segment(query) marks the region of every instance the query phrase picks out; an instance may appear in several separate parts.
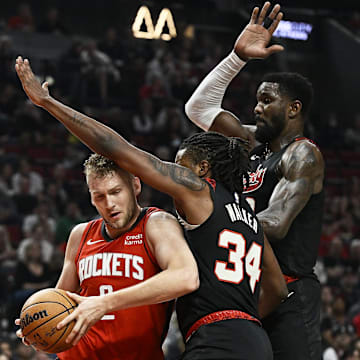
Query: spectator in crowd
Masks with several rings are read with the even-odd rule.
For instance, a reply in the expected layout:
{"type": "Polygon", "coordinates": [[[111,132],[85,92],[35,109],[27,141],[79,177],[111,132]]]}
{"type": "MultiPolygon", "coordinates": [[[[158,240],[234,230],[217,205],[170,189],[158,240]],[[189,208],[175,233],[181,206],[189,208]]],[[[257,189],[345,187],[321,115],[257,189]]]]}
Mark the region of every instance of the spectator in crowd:
{"type": "Polygon", "coordinates": [[[108,98],[109,82],[116,82],[120,81],[120,72],[115,65],[110,57],[98,49],[97,44],[95,40],[89,39],[81,51],[82,66],[81,71],[84,77],[83,90],[82,88],[84,101],[89,101],[90,91],[91,86],[94,85],[94,89],[99,89],[101,102],[96,104],[105,107],[108,102],[108,98]]]}
{"type": "Polygon", "coordinates": [[[66,27],[63,23],[59,14],[59,9],[55,7],[51,7],[47,10],[45,18],[42,23],[38,26],[38,32],[42,33],[46,33],[60,35],[67,35],[68,31],[66,27]]]}
{"type": "Polygon", "coordinates": [[[18,6],[16,15],[10,17],[8,21],[8,28],[11,30],[20,30],[26,32],[33,32],[35,29],[35,22],[30,5],[29,3],[23,2],[18,5],[18,6]]]}
{"type": "Polygon", "coordinates": [[[43,231],[46,231],[46,235],[49,240],[53,239],[54,233],[55,235],[56,222],[50,213],[50,209],[49,205],[47,201],[42,201],[34,210],[34,212],[24,218],[23,225],[22,229],[24,234],[27,236],[31,235],[31,232],[35,224],[42,224],[43,228],[43,231]]]}
{"type": "Polygon", "coordinates": [[[17,177],[17,184],[18,188],[16,193],[12,196],[12,200],[16,207],[18,213],[22,218],[27,216],[33,214],[34,209],[38,206],[38,197],[34,194],[30,192],[30,180],[29,176],[25,174],[22,174],[17,177]]]}
{"type": "Polygon", "coordinates": [[[338,286],[341,278],[344,273],[345,269],[346,262],[344,258],[343,259],[344,249],[343,242],[340,237],[336,237],[331,241],[328,254],[324,258],[324,264],[327,272],[328,284],[331,286],[338,286]]]}
{"type": "Polygon", "coordinates": [[[55,285],[51,283],[51,273],[49,270],[49,266],[43,260],[42,248],[40,242],[36,241],[28,241],[24,247],[24,257],[18,262],[15,273],[15,281],[14,288],[15,290],[13,294],[11,317],[12,315],[11,323],[14,324],[14,320],[18,317],[22,306],[28,297],[38,290],[55,285]]]}
{"type": "Polygon", "coordinates": [[[0,224],[11,225],[15,224],[19,226],[20,220],[15,205],[11,198],[4,193],[0,190],[0,224]]]}
{"type": "Polygon", "coordinates": [[[36,196],[43,191],[44,187],[43,183],[43,179],[41,175],[33,169],[33,163],[28,158],[22,157],[19,162],[17,171],[15,173],[12,178],[14,193],[16,194],[20,192],[21,184],[21,180],[24,175],[28,177],[29,181],[29,193],[36,196]]]}
{"type": "Polygon", "coordinates": [[[98,46],[99,50],[103,52],[110,57],[114,64],[117,68],[121,68],[124,64],[125,54],[125,50],[124,46],[119,37],[117,29],[112,26],[106,30],[105,37],[99,42],[98,46]]]}
{"type": "Polygon", "coordinates": [[[0,191],[6,195],[10,197],[13,193],[12,182],[12,178],[14,171],[13,165],[10,162],[6,162],[1,165],[0,172],[0,191]]]}
{"type": "Polygon", "coordinates": [[[78,205],[75,201],[69,201],[66,206],[66,210],[64,215],[58,218],[56,225],[55,240],[56,245],[61,245],[66,243],[72,229],[75,225],[84,221],[84,218],[78,205]]]}
{"type": "Polygon", "coordinates": [[[54,246],[48,235],[48,231],[46,230],[46,226],[43,222],[39,222],[32,225],[31,231],[28,233],[28,237],[24,238],[19,244],[17,251],[17,256],[20,261],[26,261],[26,250],[29,244],[35,243],[39,244],[40,248],[40,252],[41,258],[45,263],[49,263],[53,254],[54,250],[54,246]]]}

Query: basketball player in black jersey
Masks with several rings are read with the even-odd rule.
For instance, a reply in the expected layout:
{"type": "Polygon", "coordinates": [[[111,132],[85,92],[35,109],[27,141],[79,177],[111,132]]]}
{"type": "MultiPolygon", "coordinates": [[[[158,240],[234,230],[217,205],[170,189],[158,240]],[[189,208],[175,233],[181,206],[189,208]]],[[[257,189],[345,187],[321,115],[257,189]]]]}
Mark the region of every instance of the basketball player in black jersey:
{"type": "MultiPolygon", "coordinates": [[[[241,359],[272,360],[271,344],[258,319],[268,314],[288,295],[286,284],[272,250],[254,213],[242,194],[243,184],[237,179],[246,178],[249,161],[246,145],[239,139],[226,137],[216,133],[201,133],[186,140],[177,155],[176,164],[162,161],[156,157],[135,147],[108,127],[58,102],[49,95],[46,82],[41,86],[32,72],[28,60],[16,59],[16,70],[25,91],[34,104],[41,106],[61,122],[95,152],[113,160],[118,166],[139,177],[151,186],[172,196],[179,214],[188,227],[187,239],[197,261],[199,270],[200,286],[192,295],[179,300],[178,320],[187,345],[184,359],[241,359]]],[[[87,322],[80,313],[76,321],[87,322]]]]}
{"type": "Polygon", "coordinates": [[[251,167],[249,183],[245,189],[244,194],[254,209],[272,246],[288,285],[289,298],[279,306],[275,312],[264,321],[264,326],[268,333],[274,350],[274,358],[278,360],[317,360],[321,359],[320,314],[320,286],[313,270],[316,260],[321,231],[323,200],[324,161],[318,147],[310,140],[303,136],[304,122],[311,103],[313,90],[308,80],[296,73],[276,73],[265,76],[258,87],[256,95],[257,101],[254,111],[256,126],[244,126],[235,115],[221,108],[221,104],[226,88],[248,61],[255,58],[261,59],[284,49],[279,45],[267,46],[281,16],[279,5],[275,5],[270,12],[270,3],[266,2],[261,10],[254,8],[250,21],[235,42],[234,50],[208,74],[195,91],[185,106],[188,117],[202,129],[215,131],[231,136],[237,136],[247,140],[252,144],[250,158],[251,167]],[[261,144],[254,148],[255,141],[261,144]]]}

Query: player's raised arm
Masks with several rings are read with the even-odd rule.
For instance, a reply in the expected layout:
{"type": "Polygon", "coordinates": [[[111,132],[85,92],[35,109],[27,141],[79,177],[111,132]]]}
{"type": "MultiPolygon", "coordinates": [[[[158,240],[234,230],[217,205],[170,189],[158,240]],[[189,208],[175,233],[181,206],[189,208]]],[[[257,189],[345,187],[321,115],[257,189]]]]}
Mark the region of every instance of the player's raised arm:
{"type": "Polygon", "coordinates": [[[41,85],[33,73],[28,60],[17,57],[15,68],[24,89],[29,98],[34,104],[43,108],[65,125],[65,127],[96,153],[100,154],[112,160],[125,170],[139,177],[151,186],[172,196],[180,208],[182,204],[190,204],[186,201],[191,197],[193,199],[202,198],[202,192],[208,193],[208,189],[204,182],[190,170],[176,164],[162,161],[156,157],[133,146],[117,133],[105,125],[61,103],[50,96],[47,82],[41,85]]]}
{"type": "Polygon", "coordinates": [[[284,14],[280,10],[280,5],[276,4],[270,11],[271,4],[267,1],[261,10],[257,7],[254,8],[249,22],[236,40],[233,51],[224,59],[204,78],[185,106],[185,111],[190,120],[204,130],[216,131],[228,136],[236,136],[241,137],[249,141],[253,141],[252,131],[254,131],[253,127],[244,126],[235,115],[225,110],[221,107],[223,98],[226,90],[233,79],[245,65],[248,60],[255,59],[264,59],[272,54],[283,50],[282,45],[274,45],[268,46],[271,38],[284,14]]]}

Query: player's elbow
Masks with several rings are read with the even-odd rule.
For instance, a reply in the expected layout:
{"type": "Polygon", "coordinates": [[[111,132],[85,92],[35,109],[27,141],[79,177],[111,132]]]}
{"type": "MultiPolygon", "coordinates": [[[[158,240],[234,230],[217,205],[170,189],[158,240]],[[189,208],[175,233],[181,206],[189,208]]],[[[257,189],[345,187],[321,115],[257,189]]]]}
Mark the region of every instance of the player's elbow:
{"type": "Polygon", "coordinates": [[[195,268],[195,269],[192,267],[188,269],[184,269],[182,272],[182,285],[184,294],[190,293],[197,290],[198,289],[200,284],[198,272],[197,268],[195,268]]]}
{"type": "Polygon", "coordinates": [[[194,99],[192,97],[186,102],[185,107],[185,113],[190,120],[196,119],[197,113],[195,109],[196,108],[194,99]]]}

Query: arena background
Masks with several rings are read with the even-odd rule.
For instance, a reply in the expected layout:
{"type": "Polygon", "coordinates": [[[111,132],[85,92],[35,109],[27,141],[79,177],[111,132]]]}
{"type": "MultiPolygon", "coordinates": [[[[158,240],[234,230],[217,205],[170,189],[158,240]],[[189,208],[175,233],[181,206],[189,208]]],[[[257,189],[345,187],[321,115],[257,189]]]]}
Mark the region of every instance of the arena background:
{"type": "MultiPolygon", "coordinates": [[[[263,2],[233,0],[161,1],[67,1],[1,1],[0,5],[0,273],[3,289],[0,293],[0,353],[1,359],[45,359],[49,356],[25,348],[14,336],[13,319],[25,294],[22,281],[16,274],[21,261],[25,261],[24,244],[31,242],[40,244],[42,256],[39,260],[47,264],[49,271],[43,287],[53,286],[60,272],[68,233],[75,224],[97,216],[91,205],[82,174],[82,163],[90,151],[45,112],[33,106],[27,101],[14,71],[14,62],[17,55],[29,58],[35,72],[40,79],[49,81],[53,96],[120,131],[131,142],[156,154],[163,159],[172,160],[180,140],[197,130],[184,115],[184,104],[205,74],[229,52],[238,34],[248,21],[252,8],[263,2]],[[141,5],[155,27],[164,8],[169,10],[176,29],[175,37],[168,14],[160,33],[171,40],[167,41],[150,31],[143,20],[138,30],[152,39],[136,38],[131,30],[141,5]]],[[[308,77],[314,84],[315,99],[305,132],[320,146],[326,161],[326,205],[317,271],[322,285],[322,331],[324,350],[332,346],[334,350],[332,359],[360,360],[360,283],[359,278],[360,244],[360,114],[359,106],[360,1],[280,1],[288,23],[273,41],[285,45],[285,51],[262,61],[251,61],[233,82],[226,93],[224,106],[239,115],[244,122],[251,123],[257,83],[263,73],[271,71],[297,71],[308,77]]],[[[170,198],[145,186],[140,201],[143,206],[151,204],[173,211],[170,198]]],[[[182,347],[178,332],[173,328],[165,344],[167,360],[176,358],[182,347]]]]}

